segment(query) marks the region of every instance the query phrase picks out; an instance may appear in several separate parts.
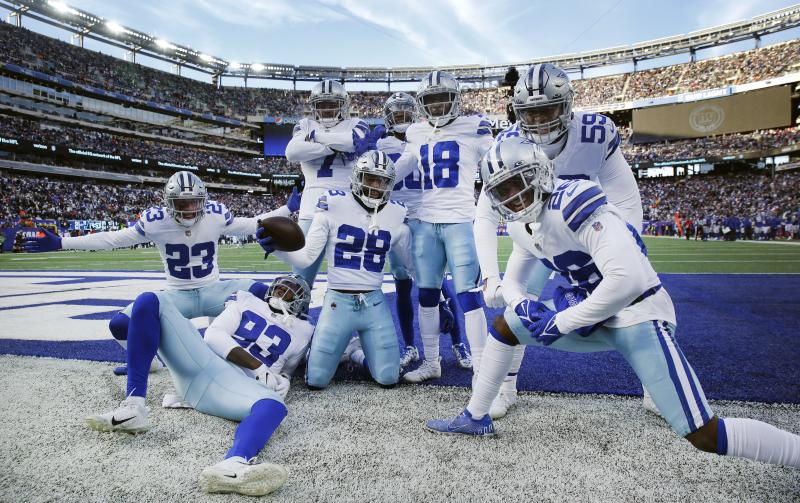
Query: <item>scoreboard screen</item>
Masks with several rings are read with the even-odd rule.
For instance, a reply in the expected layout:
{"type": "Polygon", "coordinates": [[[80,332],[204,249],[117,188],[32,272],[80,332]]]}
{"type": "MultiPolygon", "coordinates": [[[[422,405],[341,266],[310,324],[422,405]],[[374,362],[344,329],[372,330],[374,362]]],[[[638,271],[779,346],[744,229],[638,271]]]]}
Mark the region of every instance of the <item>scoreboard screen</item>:
{"type": "Polygon", "coordinates": [[[286,146],[291,138],[294,127],[294,124],[276,124],[268,123],[264,125],[264,156],[285,156],[286,146]]]}

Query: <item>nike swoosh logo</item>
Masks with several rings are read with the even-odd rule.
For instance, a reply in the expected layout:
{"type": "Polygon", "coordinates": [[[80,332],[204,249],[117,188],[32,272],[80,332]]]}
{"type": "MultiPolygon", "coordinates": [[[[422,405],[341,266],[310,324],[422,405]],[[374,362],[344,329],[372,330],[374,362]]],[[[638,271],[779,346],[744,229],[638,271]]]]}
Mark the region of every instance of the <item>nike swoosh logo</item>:
{"type": "Polygon", "coordinates": [[[125,419],[123,420],[117,420],[112,416],[111,422],[113,426],[114,426],[125,423],[125,422],[129,421],[134,418],[133,416],[125,419]]]}
{"type": "Polygon", "coordinates": [[[231,475],[223,474],[223,476],[227,478],[231,478],[233,479],[237,478],[237,474],[231,475]]]}

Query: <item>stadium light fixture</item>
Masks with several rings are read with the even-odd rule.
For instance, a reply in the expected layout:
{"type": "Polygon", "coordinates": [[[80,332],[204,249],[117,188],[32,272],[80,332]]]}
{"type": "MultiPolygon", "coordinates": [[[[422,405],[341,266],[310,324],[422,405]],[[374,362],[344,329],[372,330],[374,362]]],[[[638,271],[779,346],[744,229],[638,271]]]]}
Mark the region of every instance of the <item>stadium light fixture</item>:
{"type": "Polygon", "coordinates": [[[206,62],[214,61],[212,60],[215,59],[206,54],[202,53],[199,56],[200,59],[206,62]]]}
{"type": "Polygon", "coordinates": [[[114,21],[107,21],[106,23],[106,27],[111,31],[114,33],[120,33],[124,31],[124,28],[118,23],[114,21]]]}
{"type": "Polygon", "coordinates": [[[229,64],[229,68],[232,70],[237,70],[241,68],[242,66],[242,65],[236,62],[232,62],[229,64]]]}
{"type": "Polygon", "coordinates": [[[156,39],[155,44],[159,47],[163,49],[175,49],[175,46],[167,41],[163,39],[156,39]]]}
{"type": "Polygon", "coordinates": [[[48,5],[53,8],[59,12],[63,14],[67,13],[74,14],[78,12],[71,8],[63,2],[58,0],[48,0],[48,5]]]}
{"type": "Polygon", "coordinates": [[[250,67],[253,71],[260,72],[264,70],[265,69],[264,65],[257,63],[250,66],[250,67]]]}

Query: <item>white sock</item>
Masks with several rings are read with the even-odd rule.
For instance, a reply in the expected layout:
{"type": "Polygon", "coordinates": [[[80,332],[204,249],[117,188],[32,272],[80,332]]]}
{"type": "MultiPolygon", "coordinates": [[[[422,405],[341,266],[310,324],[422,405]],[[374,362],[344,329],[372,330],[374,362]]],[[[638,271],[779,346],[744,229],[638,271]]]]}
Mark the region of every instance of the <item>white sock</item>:
{"type": "Polygon", "coordinates": [[[483,308],[481,307],[464,313],[465,323],[465,331],[470,347],[473,369],[473,373],[477,373],[480,368],[482,356],[487,339],[488,333],[487,322],[483,308]]]}
{"type": "MultiPolygon", "coordinates": [[[[741,457],[778,465],[800,468],[800,436],[788,432],[766,423],[752,419],[740,418],[720,418],[720,427],[724,426],[727,442],[727,450],[724,454],[732,456],[741,457]]],[[[718,451],[720,449],[718,435],[718,451]]]]}
{"type": "Polygon", "coordinates": [[[426,307],[419,305],[419,317],[420,337],[422,342],[425,360],[430,361],[438,361],[439,353],[439,340],[440,336],[439,329],[439,311],[438,306],[432,307],[426,307]]]}
{"type": "Polygon", "coordinates": [[[521,366],[525,353],[526,346],[521,344],[515,346],[514,354],[508,374],[504,380],[502,388],[505,391],[516,392],[517,375],[521,366]]]}
{"type": "Polygon", "coordinates": [[[500,342],[493,337],[489,337],[485,348],[483,361],[477,377],[467,409],[476,420],[483,417],[488,413],[494,399],[498,394],[500,388],[508,372],[514,356],[515,347],[500,342]]]}
{"type": "Polygon", "coordinates": [[[364,351],[359,349],[359,350],[354,351],[351,355],[351,361],[356,364],[360,366],[364,366],[365,355],[364,351]]]}

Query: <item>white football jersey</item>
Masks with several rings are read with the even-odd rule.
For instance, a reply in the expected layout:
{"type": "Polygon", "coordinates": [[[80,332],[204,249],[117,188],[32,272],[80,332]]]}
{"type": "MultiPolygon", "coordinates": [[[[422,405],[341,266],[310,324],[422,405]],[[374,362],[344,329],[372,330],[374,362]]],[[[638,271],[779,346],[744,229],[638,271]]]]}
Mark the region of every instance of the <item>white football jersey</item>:
{"type": "Polygon", "coordinates": [[[493,141],[490,122],[481,116],[460,116],[449,124],[435,128],[427,122],[411,124],[406,133],[407,145],[403,154],[397,163],[398,175],[404,177],[412,170],[418,170],[422,176],[422,203],[417,216],[422,221],[434,223],[453,223],[472,222],[475,215],[474,187],[480,159],[491,146],[493,141]]]}
{"type": "Polygon", "coordinates": [[[353,140],[355,136],[363,140],[369,133],[369,126],[361,119],[347,119],[326,130],[324,126],[310,118],[303,118],[294,128],[293,136],[286,148],[286,157],[289,162],[299,162],[305,183],[299,214],[299,219],[309,219],[313,217],[317,200],[327,190],[335,189],[349,191],[352,168],[357,157],[354,152],[353,140]]]}
{"type": "Polygon", "coordinates": [[[364,209],[349,191],[330,190],[319,199],[317,211],[307,234],[305,248],[295,252],[276,252],[277,256],[298,267],[307,267],[326,249],[328,288],[339,290],[357,290],[370,291],[380,289],[383,281],[383,274],[387,253],[394,246],[404,266],[411,268],[411,260],[408,254],[409,229],[405,224],[406,209],[402,203],[390,200],[377,214],[364,209]],[[374,219],[378,230],[369,230],[374,219]]]}
{"type": "Polygon", "coordinates": [[[525,296],[528,272],[537,258],[551,269],[559,273],[589,296],[587,300],[558,314],[557,325],[564,333],[605,320],[605,325],[611,327],[624,327],[650,320],[664,320],[676,324],[674,306],[646,256],[646,248],[637,230],[624,220],[622,213],[610,203],[598,185],[589,180],[557,180],[555,189],[535,223],[510,222],[507,228],[514,245],[503,284],[504,296],[510,305],[525,296]]]}
{"type": "MultiPolygon", "coordinates": [[[[565,145],[560,153],[552,159],[555,176],[563,179],[585,179],[599,183],[611,203],[624,213],[625,219],[640,232],[642,227],[643,211],[640,193],[633,172],[621,152],[619,132],[612,120],[601,114],[575,112],[569,124],[565,145]]],[[[506,138],[520,135],[519,121],[497,135],[496,142],[506,138]]]]}
{"type": "Polygon", "coordinates": [[[258,298],[248,291],[238,291],[235,295],[235,299],[227,303],[224,311],[211,324],[206,331],[205,338],[208,345],[220,356],[225,357],[234,347],[241,347],[276,373],[291,375],[303,358],[312,338],[314,327],[308,321],[294,317],[287,318],[282,314],[273,312],[265,301],[258,298]]]}
{"type": "MultiPolygon", "coordinates": [[[[416,218],[417,212],[422,201],[421,175],[419,170],[414,169],[402,179],[398,178],[393,190],[391,197],[393,200],[401,202],[406,206],[407,212],[407,219],[416,218]]],[[[405,149],[407,143],[390,134],[387,137],[379,139],[376,145],[377,150],[383,152],[394,162],[398,161],[405,149]]]]}
{"type": "Polygon", "coordinates": [[[254,234],[257,229],[257,220],[273,216],[288,216],[289,212],[285,206],[272,212],[252,218],[234,217],[224,204],[209,200],[205,206],[205,217],[189,229],[180,225],[168,214],[166,207],[154,207],[143,212],[135,225],[126,229],[62,239],[62,248],[67,249],[94,250],[119,248],[152,241],[157,247],[164,266],[168,289],[183,290],[199,288],[219,280],[218,255],[218,241],[221,236],[245,236],[254,234]]]}

